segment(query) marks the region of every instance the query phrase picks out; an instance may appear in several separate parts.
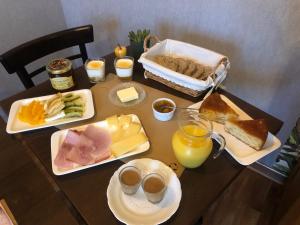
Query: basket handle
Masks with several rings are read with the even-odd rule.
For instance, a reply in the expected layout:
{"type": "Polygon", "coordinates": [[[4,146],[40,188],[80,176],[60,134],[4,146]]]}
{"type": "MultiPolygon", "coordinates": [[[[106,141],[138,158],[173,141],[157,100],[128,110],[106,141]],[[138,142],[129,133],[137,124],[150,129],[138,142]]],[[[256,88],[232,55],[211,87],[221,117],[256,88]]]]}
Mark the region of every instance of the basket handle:
{"type": "Polygon", "coordinates": [[[143,49],[144,47],[144,52],[146,52],[150,49],[148,48],[147,47],[147,42],[152,39],[153,41],[154,39],[154,43],[156,43],[160,42],[159,38],[155,35],[150,35],[150,34],[146,36],[144,40],[143,49]]]}

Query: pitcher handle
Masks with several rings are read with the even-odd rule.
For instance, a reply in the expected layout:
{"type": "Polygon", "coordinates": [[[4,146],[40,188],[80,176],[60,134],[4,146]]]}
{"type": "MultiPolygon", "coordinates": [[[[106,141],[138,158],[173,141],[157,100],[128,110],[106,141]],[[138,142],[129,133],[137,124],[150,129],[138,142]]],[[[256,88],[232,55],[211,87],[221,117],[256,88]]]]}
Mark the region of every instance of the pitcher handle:
{"type": "Polygon", "coordinates": [[[212,138],[216,140],[220,145],[219,149],[213,154],[213,159],[215,159],[224,151],[226,143],[225,138],[220,134],[216,133],[212,133],[212,138]]]}

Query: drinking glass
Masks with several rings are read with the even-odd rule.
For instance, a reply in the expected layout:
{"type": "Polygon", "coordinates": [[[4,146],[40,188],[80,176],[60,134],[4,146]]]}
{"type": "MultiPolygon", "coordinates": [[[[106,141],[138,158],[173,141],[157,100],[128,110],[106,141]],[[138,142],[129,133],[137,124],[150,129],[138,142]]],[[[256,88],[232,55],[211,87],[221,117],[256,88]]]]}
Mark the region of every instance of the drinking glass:
{"type": "Polygon", "coordinates": [[[87,59],[85,63],[85,68],[88,76],[91,83],[95,83],[106,80],[105,79],[105,59],[103,58],[99,58],[95,59],[87,59]]]}
{"type": "Polygon", "coordinates": [[[134,58],[129,56],[125,56],[123,57],[119,57],[115,58],[114,63],[115,68],[117,76],[123,81],[127,81],[132,80],[132,76],[134,63],[134,58]]]}

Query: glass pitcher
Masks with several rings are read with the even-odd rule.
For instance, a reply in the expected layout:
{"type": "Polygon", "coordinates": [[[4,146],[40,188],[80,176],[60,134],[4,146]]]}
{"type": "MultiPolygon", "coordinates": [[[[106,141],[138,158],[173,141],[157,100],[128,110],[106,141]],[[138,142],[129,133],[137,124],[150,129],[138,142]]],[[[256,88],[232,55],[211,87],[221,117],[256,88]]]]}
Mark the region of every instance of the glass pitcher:
{"type": "Polygon", "coordinates": [[[173,150],[177,159],[184,167],[191,168],[195,168],[203,164],[203,163],[208,157],[210,155],[213,148],[212,138],[219,142],[220,146],[217,152],[213,155],[213,159],[219,156],[223,150],[225,146],[225,140],[223,136],[214,132],[213,131],[213,127],[211,121],[206,118],[202,115],[196,112],[192,111],[182,111],[178,116],[178,122],[179,128],[174,134],[172,140],[172,144],[173,150]]]}

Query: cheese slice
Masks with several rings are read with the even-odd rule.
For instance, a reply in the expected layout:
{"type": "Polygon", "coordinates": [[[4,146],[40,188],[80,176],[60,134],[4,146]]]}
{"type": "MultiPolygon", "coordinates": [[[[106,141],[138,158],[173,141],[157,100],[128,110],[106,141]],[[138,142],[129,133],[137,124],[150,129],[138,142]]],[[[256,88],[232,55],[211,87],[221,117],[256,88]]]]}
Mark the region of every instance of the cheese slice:
{"type": "Polygon", "coordinates": [[[139,123],[134,122],[130,123],[128,127],[124,128],[123,127],[123,131],[122,138],[125,138],[138,134],[141,129],[141,124],[139,123]]]}
{"type": "Polygon", "coordinates": [[[148,140],[145,134],[143,133],[139,133],[137,134],[121,140],[121,141],[114,143],[110,146],[112,154],[116,157],[117,157],[124,154],[134,150],[135,149],[140,145],[144,143],[148,140]]]}
{"type": "Polygon", "coordinates": [[[129,87],[131,88],[128,88],[117,91],[117,96],[119,97],[120,101],[124,103],[124,102],[128,102],[139,98],[139,97],[138,93],[134,87],[129,87]]]}
{"type": "Polygon", "coordinates": [[[132,117],[129,115],[122,115],[117,119],[119,119],[119,123],[120,127],[124,128],[129,126],[132,121],[132,117]]]}

